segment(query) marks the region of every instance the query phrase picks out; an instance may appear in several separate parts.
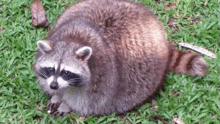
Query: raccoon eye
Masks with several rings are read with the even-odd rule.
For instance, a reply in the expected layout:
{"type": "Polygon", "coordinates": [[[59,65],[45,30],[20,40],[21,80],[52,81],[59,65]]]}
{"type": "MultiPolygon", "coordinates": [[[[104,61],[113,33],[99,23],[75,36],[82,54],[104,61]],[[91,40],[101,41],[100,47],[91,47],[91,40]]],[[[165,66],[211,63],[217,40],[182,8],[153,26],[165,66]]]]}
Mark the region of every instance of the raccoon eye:
{"type": "Polygon", "coordinates": [[[62,76],[67,75],[71,72],[67,71],[62,70],[60,74],[62,76]]]}
{"type": "Polygon", "coordinates": [[[48,77],[49,77],[53,74],[55,73],[55,69],[50,67],[47,67],[42,69],[45,76],[46,75],[48,77]]]}
{"type": "Polygon", "coordinates": [[[67,80],[76,79],[76,80],[80,79],[80,76],[76,74],[72,73],[68,71],[63,71],[65,70],[61,71],[61,75],[63,79],[69,81],[67,80]]]}
{"type": "Polygon", "coordinates": [[[67,75],[71,72],[68,71],[64,71],[64,74],[67,75]]]}

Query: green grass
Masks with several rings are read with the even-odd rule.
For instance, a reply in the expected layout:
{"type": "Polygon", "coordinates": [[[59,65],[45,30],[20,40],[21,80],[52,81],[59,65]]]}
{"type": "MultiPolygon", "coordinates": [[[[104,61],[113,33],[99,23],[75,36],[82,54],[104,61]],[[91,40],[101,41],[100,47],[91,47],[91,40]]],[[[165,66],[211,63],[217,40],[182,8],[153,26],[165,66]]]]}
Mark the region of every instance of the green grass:
{"type": "MultiPolygon", "coordinates": [[[[173,117],[181,118],[186,124],[192,124],[196,123],[205,124],[216,124],[220,123],[220,95],[219,72],[220,61],[219,60],[219,46],[219,0],[172,0],[168,1],[162,0],[141,0],[145,5],[156,14],[158,18],[162,23],[167,33],[167,38],[172,42],[176,44],[182,40],[188,43],[206,48],[216,55],[218,59],[213,59],[209,57],[205,56],[204,57],[208,64],[208,71],[206,76],[202,77],[192,77],[180,74],[168,73],[165,85],[165,91],[160,91],[160,96],[155,98],[155,107],[148,103],[143,105],[130,112],[127,113],[126,118],[122,118],[118,116],[113,115],[97,117],[92,115],[84,120],[79,119],[79,114],[69,114],[64,117],[52,118],[46,111],[46,104],[49,97],[38,87],[38,83],[35,78],[33,70],[33,65],[35,61],[35,55],[37,50],[36,41],[46,37],[49,29],[39,28],[34,27],[31,23],[31,19],[30,6],[33,1],[27,0],[0,0],[0,75],[0,123],[87,123],[117,123],[121,124],[134,123],[157,123],[161,124],[163,122],[156,120],[150,120],[151,116],[160,115],[171,124],[173,117]],[[174,2],[177,7],[168,11],[163,10],[165,6],[174,2]],[[174,27],[167,26],[171,19],[175,22],[174,27]],[[200,23],[192,20],[199,17],[200,23]]],[[[47,16],[52,26],[55,22],[56,18],[69,6],[74,2],[70,0],[41,0],[47,13],[47,16]]],[[[179,45],[177,48],[182,49],[179,45]]]]}

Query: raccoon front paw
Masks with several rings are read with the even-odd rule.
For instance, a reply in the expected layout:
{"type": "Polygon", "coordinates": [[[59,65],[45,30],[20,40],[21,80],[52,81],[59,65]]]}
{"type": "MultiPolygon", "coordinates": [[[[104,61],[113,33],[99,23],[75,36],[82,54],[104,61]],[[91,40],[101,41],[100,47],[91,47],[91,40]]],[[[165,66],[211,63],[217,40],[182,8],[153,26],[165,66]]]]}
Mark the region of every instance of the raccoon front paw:
{"type": "Polygon", "coordinates": [[[47,104],[47,110],[49,111],[46,111],[50,114],[52,114],[57,111],[57,110],[60,105],[61,104],[57,102],[55,103],[51,102],[51,100],[49,100],[47,104]]]}
{"type": "Polygon", "coordinates": [[[47,107],[48,111],[46,111],[50,114],[52,114],[57,111],[57,110],[60,105],[61,101],[61,97],[59,95],[55,94],[54,94],[49,101],[48,100],[47,107]]]}
{"type": "Polygon", "coordinates": [[[65,116],[63,115],[67,114],[71,112],[71,108],[69,106],[62,102],[57,109],[57,111],[55,111],[52,115],[56,117],[57,115],[61,116],[65,116]]]}

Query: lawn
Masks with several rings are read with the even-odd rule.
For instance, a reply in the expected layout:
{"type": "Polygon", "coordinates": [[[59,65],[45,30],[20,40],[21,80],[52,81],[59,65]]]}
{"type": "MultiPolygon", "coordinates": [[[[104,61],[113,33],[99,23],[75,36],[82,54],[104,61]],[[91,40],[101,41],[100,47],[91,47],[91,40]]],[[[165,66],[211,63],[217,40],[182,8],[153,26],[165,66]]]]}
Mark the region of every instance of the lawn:
{"type": "MultiPolygon", "coordinates": [[[[85,119],[81,119],[80,115],[72,113],[62,117],[53,118],[47,113],[46,104],[49,97],[38,87],[38,83],[34,75],[33,66],[35,61],[35,57],[37,49],[36,41],[45,38],[48,34],[49,29],[43,28],[36,28],[31,23],[31,19],[30,6],[33,0],[0,0],[0,87],[0,123],[82,123],[109,123],[131,124],[140,123],[148,124],[155,123],[162,124],[162,121],[152,119],[152,115],[161,115],[165,121],[171,123],[173,118],[179,118],[186,124],[220,124],[220,83],[219,68],[220,64],[219,45],[219,0],[172,0],[168,1],[162,0],[144,0],[140,1],[156,14],[158,19],[161,21],[168,35],[166,35],[170,42],[175,43],[178,49],[184,49],[176,44],[182,41],[205,48],[214,53],[217,57],[215,60],[207,56],[203,56],[208,65],[208,71],[206,76],[202,77],[192,77],[181,74],[168,73],[164,86],[165,90],[159,92],[159,94],[155,99],[154,104],[146,103],[139,107],[127,113],[125,117],[112,115],[106,116],[91,116],[85,119]]],[[[75,1],[67,0],[41,0],[46,11],[48,19],[50,23],[50,28],[55,22],[57,17],[69,6],[75,1]]]]}

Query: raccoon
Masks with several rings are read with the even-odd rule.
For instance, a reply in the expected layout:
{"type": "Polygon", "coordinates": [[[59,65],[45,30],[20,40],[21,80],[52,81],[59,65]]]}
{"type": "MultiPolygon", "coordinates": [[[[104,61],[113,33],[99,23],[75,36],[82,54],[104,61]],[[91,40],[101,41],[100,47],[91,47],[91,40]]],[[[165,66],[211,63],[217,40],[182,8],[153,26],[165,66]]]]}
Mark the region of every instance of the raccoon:
{"type": "Polygon", "coordinates": [[[35,71],[39,84],[45,92],[49,94],[51,98],[48,102],[48,113],[55,115],[60,115],[72,112],[80,113],[83,116],[88,116],[93,114],[98,115],[106,115],[114,113],[120,114],[128,111],[152,97],[162,86],[165,78],[166,72],[170,70],[176,73],[183,73],[194,76],[201,76],[205,75],[207,68],[205,61],[201,57],[196,54],[181,51],[174,48],[165,37],[165,33],[161,25],[152,12],[143,5],[136,2],[130,2],[123,0],[85,0],[77,3],[65,11],[58,19],[48,37],[37,42],[38,52],[36,56],[35,71]]]}

